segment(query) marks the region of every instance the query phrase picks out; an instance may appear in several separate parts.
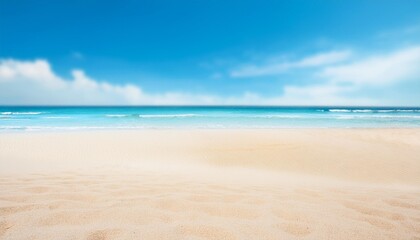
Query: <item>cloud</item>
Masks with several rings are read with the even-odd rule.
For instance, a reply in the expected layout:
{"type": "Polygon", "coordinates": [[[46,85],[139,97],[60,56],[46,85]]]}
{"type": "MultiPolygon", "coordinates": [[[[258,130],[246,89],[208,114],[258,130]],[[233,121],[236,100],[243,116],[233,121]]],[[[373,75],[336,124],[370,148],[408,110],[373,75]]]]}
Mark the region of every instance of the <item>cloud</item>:
{"type": "Polygon", "coordinates": [[[276,63],[271,63],[263,65],[249,65],[240,67],[231,71],[230,73],[231,77],[247,77],[264,76],[275,75],[280,74],[293,69],[304,68],[317,67],[332,64],[346,60],[352,55],[352,52],[348,50],[341,51],[333,51],[324,53],[320,53],[315,55],[309,56],[297,61],[291,61],[276,63]]]}
{"type": "Polygon", "coordinates": [[[305,85],[299,84],[299,81],[294,80],[295,84],[284,82],[282,89],[283,95],[269,99],[254,95],[252,101],[258,101],[290,105],[408,105],[415,106],[420,104],[420,67],[420,46],[416,45],[380,54],[369,54],[362,56],[350,51],[329,52],[305,57],[298,61],[275,64],[247,66],[231,72],[232,77],[243,77],[272,75],[277,76],[293,69],[309,68],[305,73],[305,85]]]}
{"type": "Polygon", "coordinates": [[[72,70],[72,79],[66,80],[56,75],[52,70],[49,63],[45,60],[26,61],[8,60],[2,60],[0,63],[0,92],[1,96],[0,103],[5,104],[101,104],[105,104],[120,103],[133,104],[139,101],[143,96],[141,89],[133,85],[115,85],[104,82],[99,82],[87,77],[82,70],[72,70]]]}
{"type": "MultiPolygon", "coordinates": [[[[326,86],[296,87],[287,85],[284,90],[284,94],[272,97],[263,96],[252,92],[246,92],[237,96],[225,96],[170,92],[155,94],[145,93],[139,86],[131,84],[119,85],[93,79],[88,76],[81,70],[73,70],[71,79],[65,79],[54,73],[49,63],[45,60],[23,61],[11,59],[7,60],[0,60],[0,104],[5,105],[309,105],[339,103],[344,104],[351,104],[354,99],[343,99],[336,94],[345,91],[342,87],[326,86]]],[[[314,64],[310,58],[301,64],[314,64]]]]}
{"type": "Polygon", "coordinates": [[[327,67],[323,69],[320,75],[335,83],[345,83],[357,85],[374,85],[379,86],[416,79],[420,80],[420,46],[415,46],[393,52],[389,54],[368,57],[368,58],[342,65],[327,67]]]}
{"type": "Polygon", "coordinates": [[[145,94],[139,86],[131,84],[119,85],[93,79],[89,77],[81,70],[72,70],[72,79],[64,79],[53,72],[49,63],[45,60],[23,61],[10,59],[8,60],[0,60],[0,104],[7,105],[94,105],[146,105],[165,104],[169,105],[174,104],[189,104],[193,103],[202,104],[211,104],[215,101],[215,97],[209,96],[195,95],[171,92],[158,94],[145,94]]]}
{"type": "Polygon", "coordinates": [[[420,104],[420,98],[417,93],[420,92],[420,70],[415,66],[420,66],[420,47],[415,46],[386,54],[370,56],[360,59],[337,64],[338,56],[321,54],[307,57],[293,63],[295,68],[307,66],[314,67],[308,74],[308,78],[315,81],[311,84],[302,85],[287,83],[278,89],[278,94],[271,96],[249,91],[234,96],[228,95],[197,94],[186,92],[172,92],[152,93],[144,92],[140,86],[133,84],[115,84],[94,79],[85,74],[83,70],[72,70],[70,78],[66,79],[56,74],[47,60],[24,61],[12,59],[0,60],[0,105],[410,105],[414,106],[420,104]],[[399,84],[406,82],[415,84],[400,91],[399,84]],[[377,92],[383,94],[378,96],[377,92]]]}

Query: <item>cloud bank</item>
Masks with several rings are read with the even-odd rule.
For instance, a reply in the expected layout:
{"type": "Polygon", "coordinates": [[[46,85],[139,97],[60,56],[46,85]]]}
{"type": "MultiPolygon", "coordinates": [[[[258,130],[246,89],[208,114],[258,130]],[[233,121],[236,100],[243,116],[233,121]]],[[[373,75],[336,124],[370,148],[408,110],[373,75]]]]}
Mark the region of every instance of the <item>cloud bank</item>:
{"type": "MultiPolygon", "coordinates": [[[[131,84],[119,85],[93,79],[89,77],[81,70],[72,70],[72,79],[65,79],[54,73],[49,63],[45,60],[23,61],[10,59],[0,61],[0,105],[7,105],[309,105],[317,104],[321,105],[332,104],[348,104],[355,101],[353,99],[341,98],[335,95],[341,88],[320,86],[312,87],[302,87],[286,86],[283,95],[268,97],[250,91],[238,96],[223,96],[170,92],[159,94],[153,94],[145,93],[139,86],[131,84]]],[[[306,64],[311,65],[313,61],[309,58],[306,64]]]]}
{"type": "Polygon", "coordinates": [[[0,61],[0,104],[5,105],[112,105],[152,105],[165,104],[172,105],[189,104],[192,102],[199,102],[199,104],[210,104],[214,102],[213,98],[206,96],[197,96],[179,93],[146,94],[139,86],[131,84],[119,85],[93,79],[89,77],[81,70],[72,70],[72,79],[64,79],[53,72],[49,63],[45,60],[23,61],[10,59],[0,61]]]}
{"type": "MultiPolygon", "coordinates": [[[[29,61],[24,61],[13,59],[0,60],[0,105],[372,105],[395,105],[420,106],[420,46],[413,46],[381,54],[367,55],[359,57],[351,50],[327,52],[304,57],[299,60],[274,64],[262,65],[254,64],[247,68],[241,67],[235,68],[230,72],[232,76],[224,81],[229,81],[239,77],[248,77],[269,75],[275,77],[295,69],[310,70],[305,72],[308,80],[303,85],[298,82],[286,82],[278,88],[278,93],[273,96],[269,96],[250,90],[236,96],[208,94],[195,94],[187,92],[174,92],[150,93],[143,91],[140,86],[132,84],[114,84],[104,81],[99,81],[88,76],[81,70],[72,70],[71,78],[66,79],[54,73],[49,62],[41,59],[29,61]]],[[[254,81],[264,81],[264,79],[257,79],[254,81]]]]}

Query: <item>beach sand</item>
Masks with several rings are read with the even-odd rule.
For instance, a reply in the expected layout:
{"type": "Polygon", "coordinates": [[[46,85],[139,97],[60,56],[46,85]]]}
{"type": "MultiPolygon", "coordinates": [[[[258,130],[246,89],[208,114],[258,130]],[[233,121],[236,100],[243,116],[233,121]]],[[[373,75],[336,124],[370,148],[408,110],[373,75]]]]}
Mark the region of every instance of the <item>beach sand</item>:
{"type": "Polygon", "coordinates": [[[383,239],[420,239],[420,129],[267,129],[263,130],[159,130],[28,133],[0,133],[0,239],[203,239],[383,239]]]}

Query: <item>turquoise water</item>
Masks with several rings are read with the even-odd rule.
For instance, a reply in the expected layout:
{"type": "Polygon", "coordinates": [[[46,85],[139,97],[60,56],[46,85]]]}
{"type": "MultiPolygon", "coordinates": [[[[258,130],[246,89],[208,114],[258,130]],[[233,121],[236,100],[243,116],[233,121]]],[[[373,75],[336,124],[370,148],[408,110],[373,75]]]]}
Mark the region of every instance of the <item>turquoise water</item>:
{"type": "Polygon", "coordinates": [[[108,129],[138,129],[161,128],[395,128],[403,128],[420,127],[420,108],[377,108],[355,107],[7,107],[0,107],[0,131],[31,131],[54,130],[85,130],[108,129]]]}

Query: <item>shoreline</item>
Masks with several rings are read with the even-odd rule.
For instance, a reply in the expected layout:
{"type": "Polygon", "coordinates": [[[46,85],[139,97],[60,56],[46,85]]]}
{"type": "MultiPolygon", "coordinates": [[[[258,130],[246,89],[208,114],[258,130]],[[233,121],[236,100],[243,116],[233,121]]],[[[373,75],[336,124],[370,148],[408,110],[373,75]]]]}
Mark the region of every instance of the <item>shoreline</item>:
{"type": "Polygon", "coordinates": [[[420,130],[420,127],[413,126],[413,127],[408,126],[406,127],[384,127],[379,127],[286,127],[282,128],[276,127],[270,128],[266,127],[256,128],[235,128],[231,127],[221,128],[220,127],[210,128],[205,127],[201,128],[193,128],[171,127],[166,128],[160,127],[152,128],[148,127],[142,128],[112,128],[114,127],[104,128],[80,129],[65,129],[49,130],[45,129],[29,130],[6,130],[0,131],[0,135],[19,134],[27,134],[38,133],[42,134],[67,133],[101,133],[106,132],[111,133],[113,132],[118,133],[131,132],[154,131],[246,131],[289,131],[287,130],[296,131],[303,131],[307,130],[322,131],[324,130],[329,131],[331,130],[336,131],[350,131],[354,130],[371,131],[369,130],[376,131],[382,130],[386,131],[401,130],[403,131],[408,130],[420,130]]]}

